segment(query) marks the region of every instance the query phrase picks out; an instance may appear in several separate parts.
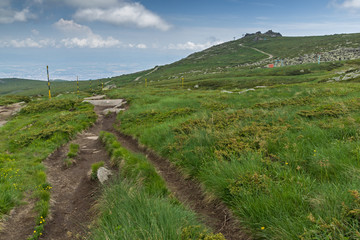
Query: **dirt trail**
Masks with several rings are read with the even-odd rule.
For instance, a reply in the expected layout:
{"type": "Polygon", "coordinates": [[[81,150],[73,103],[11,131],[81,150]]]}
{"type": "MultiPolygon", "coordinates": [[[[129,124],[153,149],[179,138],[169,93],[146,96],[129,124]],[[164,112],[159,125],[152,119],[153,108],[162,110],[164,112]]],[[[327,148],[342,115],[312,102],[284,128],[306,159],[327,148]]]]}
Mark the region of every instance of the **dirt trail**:
{"type": "Polygon", "coordinates": [[[137,81],[141,79],[142,77],[147,76],[153,73],[159,69],[159,68],[157,65],[152,71],[144,75],[138,77],[133,81],[137,81]]]}
{"type": "Polygon", "coordinates": [[[27,198],[22,202],[27,203],[18,207],[17,207],[10,212],[9,216],[4,219],[5,221],[0,228],[0,240],[19,240],[26,239],[32,235],[34,228],[34,221],[36,214],[34,210],[35,205],[33,199],[32,201],[29,197],[25,197],[27,198]]]}
{"type": "MultiPolygon", "coordinates": [[[[52,185],[50,214],[47,221],[43,235],[41,239],[52,240],[86,239],[90,228],[93,224],[94,217],[97,213],[92,209],[99,196],[99,184],[89,179],[89,172],[93,163],[100,161],[107,161],[109,157],[98,137],[100,131],[108,131],[115,134],[123,146],[134,152],[145,154],[149,160],[156,168],[159,173],[165,180],[170,191],[182,202],[198,214],[204,223],[213,229],[217,233],[223,233],[227,240],[250,239],[227,207],[221,202],[217,200],[208,201],[200,185],[191,179],[185,179],[181,172],[168,161],[145,147],[139,145],[137,141],[114,130],[113,125],[116,121],[116,113],[106,114],[109,107],[109,101],[102,101],[103,106],[96,106],[100,102],[89,101],[95,104],[95,110],[98,115],[98,119],[95,125],[77,137],[72,143],[77,143],[81,148],[75,164],[68,168],[63,165],[67,154],[70,143],[60,148],[48,157],[44,163],[47,169],[48,182],[52,185]]],[[[17,240],[26,239],[33,230],[34,218],[33,204],[30,204],[12,218],[17,221],[8,222],[12,224],[12,233],[5,235],[0,235],[0,239],[17,240]]],[[[118,108],[125,102],[116,102],[118,108]]]]}
{"type": "Polygon", "coordinates": [[[239,44],[240,46],[250,48],[254,50],[259,52],[268,56],[268,59],[272,59],[273,57],[273,55],[263,51],[259,49],[252,47],[242,45],[244,44],[239,44]]]}
{"type": "Polygon", "coordinates": [[[69,144],[62,147],[53,153],[44,163],[47,169],[48,180],[52,187],[51,196],[51,206],[50,215],[41,239],[52,240],[81,239],[85,239],[92,224],[92,220],[96,214],[92,209],[98,197],[98,193],[99,183],[90,180],[89,175],[90,170],[93,163],[101,161],[107,161],[109,157],[98,138],[100,131],[105,130],[111,130],[116,117],[115,114],[104,116],[104,109],[110,108],[108,104],[107,106],[95,106],[95,111],[98,115],[98,119],[95,125],[88,130],[77,137],[72,143],[79,144],[80,150],[75,164],[68,168],[63,165],[69,148],[69,144]]]}
{"type": "Polygon", "coordinates": [[[20,103],[15,103],[10,105],[4,106],[0,106],[0,127],[1,127],[6,124],[8,119],[13,115],[15,114],[23,108],[25,104],[24,102],[18,102],[20,103]]]}

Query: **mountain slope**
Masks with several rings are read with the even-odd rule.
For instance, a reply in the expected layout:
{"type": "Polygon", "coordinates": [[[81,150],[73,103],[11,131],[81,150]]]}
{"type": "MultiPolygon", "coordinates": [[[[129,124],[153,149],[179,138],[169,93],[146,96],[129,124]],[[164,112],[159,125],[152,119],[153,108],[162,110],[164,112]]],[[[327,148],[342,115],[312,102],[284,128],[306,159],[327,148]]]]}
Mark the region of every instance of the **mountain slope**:
{"type": "MultiPolygon", "coordinates": [[[[298,65],[306,63],[317,63],[321,54],[321,62],[332,62],[341,60],[354,59],[360,58],[360,34],[340,34],[324,36],[296,37],[285,37],[277,35],[256,33],[257,34],[250,34],[238,40],[227,42],[193,54],[179,61],[163,66],[157,67],[157,70],[146,75],[133,74],[112,78],[118,85],[122,83],[128,83],[132,79],[137,79],[136,84],[144,83],[145,77],[151,85],[179,85],[181,78],[185,78],[185,84],[191,82],[192,86],[204,81],[220,81],[224,80],[231,81],[235,80],[240,81],[242,77],[257,77],[259,72],[255,71],[255,75],[250,69],[257,67],[264,67],[268,64],[273,63],[280,65],[298,65]]],[[[265,74],[260,72],[260,75],[279,75],[279,71],[300,71],[306,66],[295,66],[285,70],[271,70],[265,74]]],[[[332,68],[326,63],[321,67],[312,66],[311,68],[321,68],[325,69],[332,68]]],[[[281,73],[280,75],[286,76],[287,74],[281,73]]]]}

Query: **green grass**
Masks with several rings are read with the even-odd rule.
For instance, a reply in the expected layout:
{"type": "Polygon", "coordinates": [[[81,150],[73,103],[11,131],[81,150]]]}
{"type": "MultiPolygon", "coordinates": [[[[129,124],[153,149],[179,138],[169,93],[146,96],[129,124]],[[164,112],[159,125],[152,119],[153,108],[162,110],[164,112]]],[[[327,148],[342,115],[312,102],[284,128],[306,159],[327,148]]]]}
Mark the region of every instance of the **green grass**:
{"type": "Polygon", "coordinates": [[[75,158],[78,154],[79,149],[79,145],[77,144],[75,144],[71,143],[69,147],[69,151],[67,155],[70,158],[75,158]]]}
{"type": "MultiPolygon", "coordinates": [[[[356,83],[349,82],[335,83],[326,83],[322,80],[354,63],[344,63],[336,66],[323,65],[324,70],[310,64],[314,79],[307,82],[308,74],[294,76],[300,83],[286,82],[282,85],[273,78],[271,87],[241,94],[230,94],[222,93],[218,90],[203,90],[191,91],[160,87],[137,88],[131,87],[113,91],[108,94],[113,98],[118,97],[130,99],[130,109],[117,117],[122,122],[118,127],[121,131],[134,136],[142,143],[150,147],[183,169],[188,174],[204,184],[207,192],[221,198],[253,233],[255,239],[358,239],[359,213],[360,162],[359,158],[360,86],[356,83]]],[[[292,72],[305,66],[298,66],[273,70],[272,75],[292,72]]],[[[260,75],[267,74],[266,70],[248,70],[260,75]]]]}
{"type": "MultiPolygon", "coordinates": [[[[30,80],[24,79],[18,79],[15,78],[11,79],[0,79],[0,96],[6,96],[6,99],[10,99],[7,97],[16,95],[18,98],[26,96],[48,96],[48,88],[47,81],[30,80]]],[[[51,81],[51,93],[53,97],[54,97],[60,94],[73,93],[77,93],[77,85],[76,81],[51,81]]],[[[92,81],[79,81],[79,90],[81,91],[81,95],[85,94],[82,92],[88,92],[92,93],[101,92],[101,81],[105,82],[107,80],[94,80],[92,81]]],[[[0,106],[2,103],[2,98],[0,98],[0,106]]]]}
{"type": "Polygon", "coordinates": [[[4,106],[15,103],[20,102],[26,102],[26,103],[31,101],[31,98],[26,96],[19,96],[15,95],[11,95],[9,96],[0,96],[0,106],[4,106]]]}
{"type": "Polygon", "coordinates": [[[50,100],[40,100],[29,102],[27,106],[16,116],[4,126],[0,128],[0,193],[0,217],[8,213],[12,208],[21,203],[25,195],[35,199],[38,217],[36,221],[37,227],[32,239],[37,239],[43,228],[44,220],[48,214],[50,193],[51,186],[47,183],[46,179],[45,168],[42,162],[50,154],[63,144],[70,140],[76,133],[81,131],[90,126],[95,121],[96,116],[91,105],[86,103],[81,103],[76,97],[64,96],[64,97],[50,100]]]}
{"type": "Polygon", "coordinates": [[[105,163],[103,162],[105,161],[102,161],[95,163],[91,165],[91,179],[93,180],[97,179],[97,172],[99,168],[103,167],[105,163]]]}
{"type": "Polygon", "coordinates": [[[119,166],[120,174],[118,178],[110,185],[105,188],[103,195],[100,201],[100,216],[97,226],[93,231],[91,239],[179,239],[183,240],[194,239],[222,240],[225,238],[220,234],[211,234],[198,220],[194,213],[183,206],[169,194],[164,181],[156,172],[153,166],[148,162],[144,156],[132,153],[121,146],[114,135],[106,132],[101,132],[100,137],[110,155],[112,160],[112,164],[119,166]]]}
{"type": "Polygon", "coordinates": [[[70,167],[75,161],[75,159],[78,155],[79,149],[79,145],[77,144],[71,143],[69,146],[69,150],[67,156],[68,157],[64,159],[64,163],[66,167],[70,167]]]}

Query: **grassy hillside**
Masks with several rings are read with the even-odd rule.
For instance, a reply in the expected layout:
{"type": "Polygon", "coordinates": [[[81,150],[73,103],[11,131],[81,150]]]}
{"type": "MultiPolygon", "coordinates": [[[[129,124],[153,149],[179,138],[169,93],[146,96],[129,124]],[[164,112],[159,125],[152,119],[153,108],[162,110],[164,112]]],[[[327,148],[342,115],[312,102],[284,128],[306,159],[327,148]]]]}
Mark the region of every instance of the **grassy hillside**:
{"type": "Polygon", "coordinates": [[[342,47],[356,48],[360,47],[360,33],[354,34],[340,34],[321,36],[299,37],[283,37],[269,38],[265,41],[260,41],[254,42],[252,37],[238,40],[237,41],[251,47],[256,47],[256,48],[274,55],[274,57],[285,58],[301,56],[305,54],[319,53],[336,49],[342,47]]]}
{"type": "MultiPolygon", "coordinates": [[[[356,48],[360,47],[360,34],[337,34],[337,35],[302,37],[277,37],[273,38],[269,37],[261,41],[253,41],[254,37],[248,37],[224,43],[194,54],[174,63],[160,67],[155,71],[147,75],[136,73],[112,78],[119,86],[125,83],[143,84],[146,77],[155,86],[160,85],[179,84],[183,76],[186,82],[195,82],[190,85],[195,86],[197,81],[221,81],[226,80],[227,82],[242,81],[247,79],[241,77],[254,77],[248,80],[252,82],[257,79],[259,71],[255,70],[249,70],[257,67],[247,67],[242,65],[248,63],[253,63],[270,58],[270,57],[251,48],[255,48],[263,51],[269,54],[273,55],[273,59],[279,58],[281,59],[298,57],[306,54],[319,53],[346,47],[356,48]],[[140,75],[142,78],[134,82],[140,75]]],[[[294,71],[300,70],[308,67],[294,66],[294,71]]],[[[320,66],[319,69],[325,69],[330,64],[325,62],[325,66],[320,66]]],[[[275,73],[282,70],[275,70],[268,75],[275,73]]],[[[259,66],[264,67],[265,63],[259,66]]],[[[264,76],[263,72],[259,73],[264,76]]],[[[306,78],[312,78],[311,76],[306,78]]]]}
{"type": "Polygon", "coordinates": [[[231,94],[222,92],[215,87],[211,89],[182,89],[180,84],[169,81],[146,88],[142,85],[138,87],[131,86],[111,91],[109,96],[126,98],[130,103],[130,109],[119,116],[119,129],[137,138],[144,144],[155,150],[181,168],[189,175],[201,181],[209,194],[220,198],[231,207],[240,220],[253,232],[255,239],[358,239],[360,199],[358,174],[360,170],[358,149],[360,144],[359,131],[360,118],[359,111],[360,89],[357,78],[346,81],[329,83],[328,79],[341,72],[360,70],[360,61],[348,61],[343,63],[286,67],[275,69],[242,70],[259,81],[270,78],[268,87],[246,92],[241,92],[235,89],[245,89],[253,82],[236,79],[236,86],[232,86],[230,81],[224,81],[223,87],[235,91],[231,94]]]}

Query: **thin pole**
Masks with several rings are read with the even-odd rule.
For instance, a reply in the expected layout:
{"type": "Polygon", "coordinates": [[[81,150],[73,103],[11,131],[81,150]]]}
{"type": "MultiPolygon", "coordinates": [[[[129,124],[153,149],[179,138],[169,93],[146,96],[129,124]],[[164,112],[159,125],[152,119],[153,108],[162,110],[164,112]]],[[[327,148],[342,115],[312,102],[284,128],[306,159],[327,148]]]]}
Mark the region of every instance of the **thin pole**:
{"type": "Polygon", "coordinates": [[[79,96],[79,84],[78,75],[77,78],[77,93],[79,96]]]}
{"type": "Polygon", "coordinates": [[[48,85],[49,99],[51,99],[51,93],[50,82],[49,73],[49,69],[47,65],[47,71],[48,85]]]}

